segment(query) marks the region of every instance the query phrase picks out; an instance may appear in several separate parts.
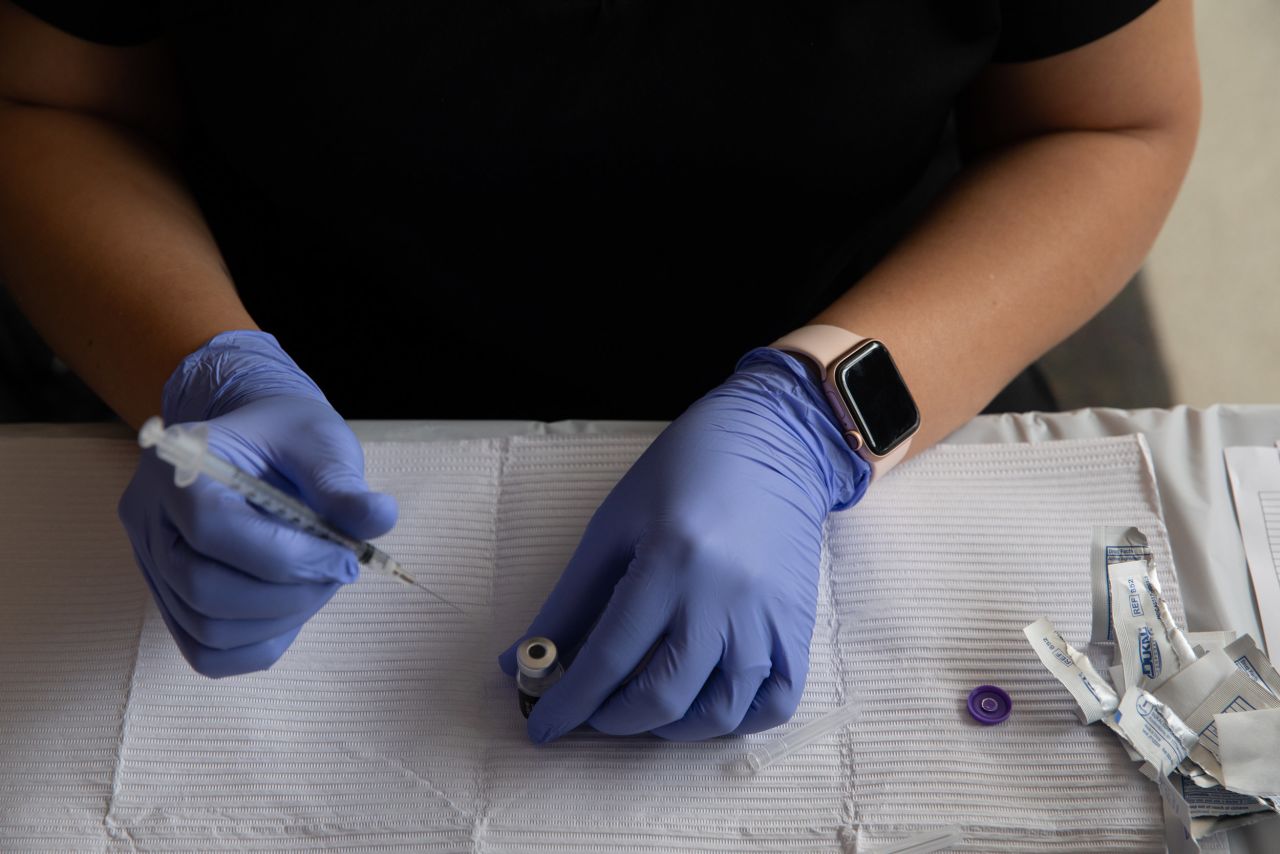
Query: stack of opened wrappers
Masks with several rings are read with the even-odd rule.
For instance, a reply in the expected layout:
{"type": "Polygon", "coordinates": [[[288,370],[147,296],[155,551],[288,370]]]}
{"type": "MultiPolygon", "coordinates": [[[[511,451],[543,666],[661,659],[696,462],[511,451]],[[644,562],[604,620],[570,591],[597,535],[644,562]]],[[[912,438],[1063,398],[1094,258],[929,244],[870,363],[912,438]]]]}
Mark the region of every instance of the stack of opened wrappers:
{"type": "Polygon", "coordinates": [[[1170,849],[1197,850],[1197,841],[1211,834],[1259,820],[1280,811],[1280,676],[1250,636],[1228,631],[1186,633],[1175,622],[1163,596],[1146,536],[1136,528],[1096,528],[1092,554],[1093,620],[1088,655],[1075,650],[1044,617],[1023,629],[1042,662],[1075,697],[1084,724],[1100,723],[1116,733],[1144,775],[1157,784],[1163,797],[1170,849]]]}

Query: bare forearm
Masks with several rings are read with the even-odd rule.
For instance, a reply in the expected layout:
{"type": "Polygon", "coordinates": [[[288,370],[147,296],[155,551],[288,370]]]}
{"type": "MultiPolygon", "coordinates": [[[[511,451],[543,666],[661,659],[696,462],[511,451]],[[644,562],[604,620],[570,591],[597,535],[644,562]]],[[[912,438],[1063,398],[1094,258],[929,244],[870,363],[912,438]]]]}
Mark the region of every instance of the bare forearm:
{"type": "Polygon", "coordinates": [[[132,133],[108,121],[75,111],[0,102],[0,274],[17,303],[55,351],[127,421],[135,426],[159,410],[162,385],[182,357],[221,330],[256,328],[237,296],[213,238],[189,192],[160,155],[132,133]]]}
{"type": "Polygon", "coordinates": [[[1015,144],[971,169],[926,218],[880,265],[815,320],[878,337],[887,342],[922,412],[922,428],[912,447],[913,454],[931,445],[974,416],[1020,370],[1080,326],[1110,300],[1139,267],[1171,205],[1189,159],[1194,134],[1137,130],[1053,132],[1015,144]]]}

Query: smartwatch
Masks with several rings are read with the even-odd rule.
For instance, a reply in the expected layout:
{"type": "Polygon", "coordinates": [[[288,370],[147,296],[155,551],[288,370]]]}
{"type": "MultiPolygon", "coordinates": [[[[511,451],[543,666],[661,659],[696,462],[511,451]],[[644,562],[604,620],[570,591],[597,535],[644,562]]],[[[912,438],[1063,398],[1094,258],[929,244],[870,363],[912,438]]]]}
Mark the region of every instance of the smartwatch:
{"type": "Polygon", "coordinates": [[[829,325],[810,325],[792,332],[775,341],[771,346],[799,357],[812,366],[850,447],[871,465],[872,479],[883,475],[906,455],[912,437],[920,427],[919,411],[884,342],[829,325]]]}

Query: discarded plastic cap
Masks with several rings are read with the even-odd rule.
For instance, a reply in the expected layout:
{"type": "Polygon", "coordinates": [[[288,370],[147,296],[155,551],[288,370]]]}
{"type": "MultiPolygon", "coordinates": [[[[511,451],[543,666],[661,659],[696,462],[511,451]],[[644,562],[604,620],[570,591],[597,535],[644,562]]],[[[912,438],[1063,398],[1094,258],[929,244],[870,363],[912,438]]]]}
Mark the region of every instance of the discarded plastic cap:
{"type": "Polygon", "coordinates": [[[983,725],[993,725],[1004,721],[1010,714],[1012,706],[1012,701],[1008,693],[999,687],[992,685],[981,685],[971,691],[969,695],[967,704],[969,712],[973,718],[983,725]]]}

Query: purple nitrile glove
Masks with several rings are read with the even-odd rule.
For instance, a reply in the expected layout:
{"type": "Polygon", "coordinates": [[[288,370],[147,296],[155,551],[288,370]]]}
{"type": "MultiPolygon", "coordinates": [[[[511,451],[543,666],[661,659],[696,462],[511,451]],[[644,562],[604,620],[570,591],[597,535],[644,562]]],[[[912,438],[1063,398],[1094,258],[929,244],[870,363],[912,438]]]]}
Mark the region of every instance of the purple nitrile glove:
{"type": "MultiPolygon", "coordinates": [[[[358,564],[352,551],[295,528],[255,508],[236,492],[203,476],[187,487],[175,486],[173,467],[158,458],[154,450],[145,451],[117,509],[163,618],[185,658],[197,672],[214,678],[266,669],[282,656],[304,625],[340,587],[358,577],[358,564]]],[[[210,450],[253,475],[298,496],[341,531],[364,540],[386,533],[396,524],[397,506],[393,496],[371,492],[364,479],[363,451],[357,439],[318,388],[267,333],[240,331],[219,334],[183,361],[165,385],[162,404],[164,423],[207,422],[210,450]]]]}
{"type": "MultiPolygon", "coordinates": [[[[803,693],[816,608],[823,523],[830,511],[849,507],[862,497],[870,478],[870,466],[849,448],[819,387],[792,356],[763,347],[746,354],[729,380],[695,403],[657,438],[600,505],[562,576],[524,636],[547,636],[563,651],[583,645],[562,679],[540,698],[527,723],[532,740],[545,744],[584,723],[599,731],[619,735],[649,732],[668,739],[691,740],[761,731],[789,720],[803,693]]],[[[499,658],[505,672],[514,675],[514,645],[499,658]]]]}

